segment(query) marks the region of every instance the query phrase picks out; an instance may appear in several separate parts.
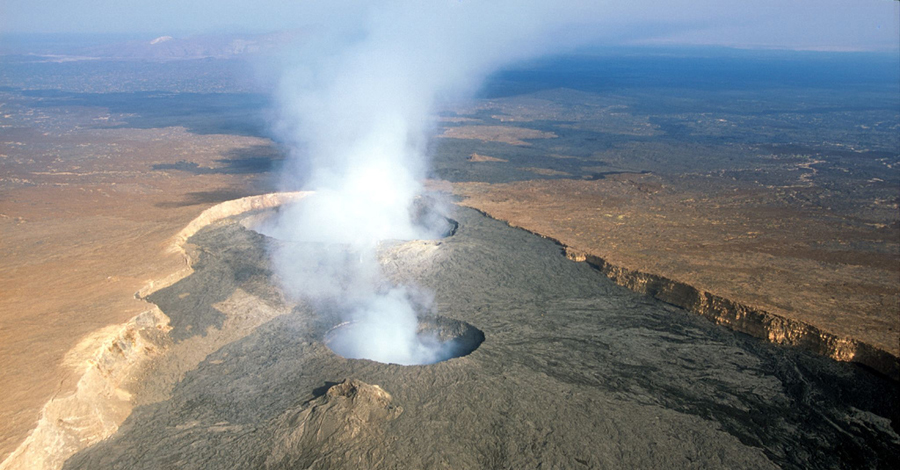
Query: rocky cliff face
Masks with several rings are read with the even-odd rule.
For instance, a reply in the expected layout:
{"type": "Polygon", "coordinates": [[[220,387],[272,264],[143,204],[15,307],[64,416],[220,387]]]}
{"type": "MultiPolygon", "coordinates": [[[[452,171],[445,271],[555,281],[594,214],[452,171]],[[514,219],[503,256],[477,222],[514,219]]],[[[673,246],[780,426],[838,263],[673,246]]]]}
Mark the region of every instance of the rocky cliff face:
{"type": "Polygon", "coordinates": [[[586,262],[601,271],[617,284],[701,315],[717,323],[743,333],[775,343],[799,347],[836,360],[863,364],[896,380],[900,380],[900,360],[888,352],[854,339],[839,337],[802,322],[786,318],[703,291],[684,283],[653,274],[641,272],[610,264],[602,258],[565,247],[566,256],[573,261],[586,262]]]}
{"type": "Polygon", "coordinates": [[[66,358],[79,363],[71,365],[84,369],[73,394],[54,398],[44,406],[39,424],[32,433],[0,466],[4,470],[39,470],[60,468],[70,455],[111,435],[131,412],[131,394],[128,389],[137,372],[166,350],[170,344],[167,336],[169,319],[155,306],[122,325],[113,326],[87,338],[66,358]],[[87,359],[79,358],[79,350],[95,348],[87,359]]]}
{"type": "MultiPolygon", "coordinates": [[[[594,181],[565,180],[536,180],[505,184],[454,183],[453,193],[464,198],[460,205],[472,207],[509,224],[552,239],[572,249],[602,258],[606,263],[642,273],[655,274],[748,307],[813,327],[836,338],[857,341],[900,358],[898,279],[900,275],[900,234],[894,221],[896,214],[868,212],[862,199],[850,204],[854,212],[822,210],[795,204],[779,195],[781,190],[735,186],[734,181],[665,174],[617,174],[594,181]],[[861,223],[859,210],[875,218],[861,223]]],[[[860,350],[856,356],[869,354],[860,350]]]]}

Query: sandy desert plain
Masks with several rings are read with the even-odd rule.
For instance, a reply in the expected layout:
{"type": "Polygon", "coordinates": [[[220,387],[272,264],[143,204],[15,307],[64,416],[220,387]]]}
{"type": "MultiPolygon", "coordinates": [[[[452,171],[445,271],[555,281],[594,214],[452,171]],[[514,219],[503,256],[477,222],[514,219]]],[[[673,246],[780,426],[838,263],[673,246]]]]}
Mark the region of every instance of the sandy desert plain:
{"type": "MultiPolygon", "coordinates": [[[[306,304],[286,301],[271,278],[265,246],[275,242],[246,228],[245,217],[278,204],[270,197],[230,207],[188,241],[177,236],[204,211],[227,201],[275,192],[285,152],[266,133],[269,100],[222,74],[207,74],[199,64],[174,70],[171,62],[140,65],[182,79],[154,82],[118,63],[6,63],[0,95],[0,298],[0,457],[3,468],[322,468],[380,465],[386,468],[559,467],[897,468],[900,452],[898,390],[900,343],[900,155],[900,99],[890,81],[861,79],[852,68],[817,82],[795,69],[824,67],[821,57],[660,55],[674,73],[656,78],[640,58],[617,54],[540,61],[496,75],[479,98],[439,112],[429,188],[456,202],[448,216],[460,223],[457,233],[441,241],[398,243],[383,250],[386,271],[434,291],[437,314],[473,325],[484,333],[485,341],[470,355],[433,365],[408,367],[340,358],[321,343],[330,318],[306,304]],[[770,73],[720,85],[713,78],[734,65],[770,73]]],[[[858,70],[879,59],[847,59],[858,70]]]]}

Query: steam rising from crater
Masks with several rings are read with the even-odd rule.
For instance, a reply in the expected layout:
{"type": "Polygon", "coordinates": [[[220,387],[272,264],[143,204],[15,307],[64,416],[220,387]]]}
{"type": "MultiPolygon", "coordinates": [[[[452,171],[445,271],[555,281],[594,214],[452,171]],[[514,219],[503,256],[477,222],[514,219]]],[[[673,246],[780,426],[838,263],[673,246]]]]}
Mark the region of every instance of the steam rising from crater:
{"type": "Polygon", "coordinates": [[[380,240],[432,238],[446,227],[419,226],[411,219],[411,204],[422,192],[428,166],[426,151],[435,109],[439,104],[471,95],[487,75],[503,64],[543,52],[547,32],[560,23],[546,21],[560,14],[559,6],[526,5],[514,1],[474,2],[452,0],[435,2],[366,2],[352,19],[326,25],[291,57],[277,94],[282,108],[277,131],[291,151],[283,182],[285,189],[312,189],[317,193],[284,210],[271,231],[285,241],[272,250],[273,265],[287,293],[338,311],[341,319],[364,326],[360,357],[405,364],[435,362],[438,346],[423,343],[416,333],[416,313],[431,309],[425,295],[410,286],[391,286],[381,273],[375,250],[380,240]]]}

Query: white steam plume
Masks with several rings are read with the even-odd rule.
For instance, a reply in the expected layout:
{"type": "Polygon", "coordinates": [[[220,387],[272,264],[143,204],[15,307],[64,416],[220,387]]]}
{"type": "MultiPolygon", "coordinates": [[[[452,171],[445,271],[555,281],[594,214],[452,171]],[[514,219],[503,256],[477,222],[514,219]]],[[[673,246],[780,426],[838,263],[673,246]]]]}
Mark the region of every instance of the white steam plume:
{"type": "Polygon", "coordinates": [[[447,358],[437,343],[416,336],[416,311],[428,307],[414,304],[412,289],[389,285],[381,274],[375,251],[379,240],[433,238],[435,228],[418,226],[410,217],[412,202],[421,192],[427,169],[426,144],[432,128],[432,113],[440,102],[470,95],[498,66],[543,52],[550,29],[558,26],[559,6],[524,5],[514,1],[474,2],[453,0],[432,2],[370,2],[347,24],[326,25],[321,29],[327,33],[309,41],[296,55],[280,86],[281,119],[279,131],[291,149],[291,161],[284,177],[286,187],[313,189],[317,194],[281,211],[279,219],[265,230],[283,241],[272,252],[273,265],[286,291],[341,311],[342,320],[355,321],[352,336],[339,339],[351,345],[351,356],[404,364],[428,363],[447,358]]]}

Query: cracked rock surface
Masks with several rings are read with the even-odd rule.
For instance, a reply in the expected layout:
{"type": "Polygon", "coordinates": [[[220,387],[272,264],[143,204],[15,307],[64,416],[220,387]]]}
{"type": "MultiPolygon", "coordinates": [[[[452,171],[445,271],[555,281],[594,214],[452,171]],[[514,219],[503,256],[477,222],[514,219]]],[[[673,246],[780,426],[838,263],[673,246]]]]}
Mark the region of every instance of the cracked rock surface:
{"type": "MultiPolygon", "coordinates": [[[[466,322],[484,332],[485,342],[467,356],[425,366],[403,366],[337,357],[322,342],[322,335],[337,322],[302,304],[214,351],[163,394],[152,389],[158,382],[149,377],[141,396],[154,396],[136,408],[114,436],[68,459],[65,469],[268,468],[891,468],[900,467],[897,384],[857,366],[770,344],[726,329],[690,313],[620,287],[586,264],[569,261],[555,243],[461,208],[452,217],[460,223],[454,236],[437,241],[384,246],[381,258],[389,278],[433,291],[437,314],[466,322]]],[[[234,221],[204,229],[190,240],[198,246],[195,274],[151,296],[172,321],[175,342],[213,333],[227,324],[213,307],[238,289],[272,303],[277,301],[265,252],[269,240],[234,221]]],[[[166,377],[165,363],[153,372],[166,377]]]]}

